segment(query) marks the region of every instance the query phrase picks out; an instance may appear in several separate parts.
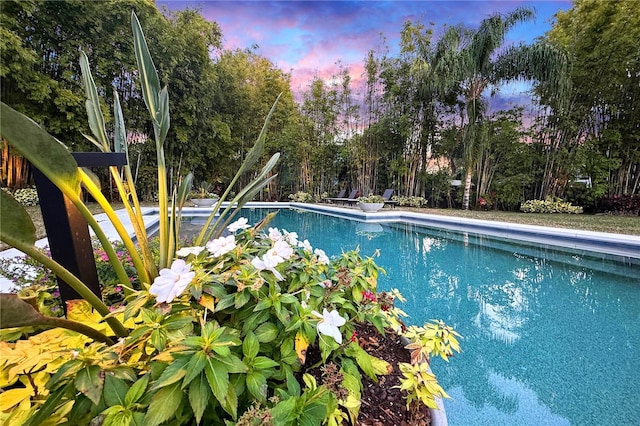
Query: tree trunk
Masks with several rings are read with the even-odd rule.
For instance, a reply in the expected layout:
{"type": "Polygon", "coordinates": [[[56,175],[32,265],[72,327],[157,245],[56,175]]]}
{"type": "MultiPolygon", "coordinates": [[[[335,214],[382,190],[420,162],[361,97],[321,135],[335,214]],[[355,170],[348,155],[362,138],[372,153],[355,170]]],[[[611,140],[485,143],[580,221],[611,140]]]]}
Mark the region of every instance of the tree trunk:
{"type": "Polygon", "coordinates": [[[467,165],[466,170],[466,174],[464,191],[463,202],[463,210],[469,210],[470,191],[471,187],[472,173],[472,167],[467,165]]]}

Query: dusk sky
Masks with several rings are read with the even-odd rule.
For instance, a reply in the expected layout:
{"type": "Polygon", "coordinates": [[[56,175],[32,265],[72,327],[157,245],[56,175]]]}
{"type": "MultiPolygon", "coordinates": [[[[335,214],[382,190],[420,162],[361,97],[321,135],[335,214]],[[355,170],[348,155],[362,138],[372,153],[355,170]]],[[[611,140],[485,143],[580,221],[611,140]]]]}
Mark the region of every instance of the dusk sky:
{"type": "MultiPolygon", "coordinates": [[[[385,37],[392,55],[396,53],[401,29],[407,20],[423,22],[427,27],[433,21],[436,39],[444,26],[462,23],[467,27],[476,28],[481,20],[495,13],[507,13],[523,5],[533,7],[537,13],[535,22],[517,25],[508,35],[508,43],[530,42],[550,29],[553,16],[558,10],[568,10],[571,6],[571,1],[559,0],[535,1],[464,1],[442,0],[417,1],[192,1],[156,0],[159,8],[165,6],[170,10],[177,10],[189,7],[198,9],[206,19],[217,22],[223,33],[223,45],[224,49],[249,48],[257,44],[257,53],[269,59],[279,68],[292,74],[292,91],[297,92],[304,91],[314,75],[327,79],[337,71],[337,60],[348,68],[355,85],[362,79],[364,61],[367,51],[380,47],[381,35],[385,37]]],[[[521,97],[519,92],[528,88],[527,84],[516,84],[501,91],[501,103],[521,97]]]]}

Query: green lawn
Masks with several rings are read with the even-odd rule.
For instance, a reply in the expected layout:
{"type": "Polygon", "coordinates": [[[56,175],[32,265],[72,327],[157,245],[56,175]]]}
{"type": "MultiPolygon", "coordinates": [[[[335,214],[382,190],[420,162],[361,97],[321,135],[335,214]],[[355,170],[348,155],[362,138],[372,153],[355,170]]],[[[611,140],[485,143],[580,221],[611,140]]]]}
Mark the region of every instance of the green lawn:
{"type": "Polygon", "coordinates": [[[580,215],[558,214],[537,214],[514,212],[488,211],[467,211],[448,209],[408,209],[417,212],[486,220],[507,222],[552,227],[557,227],[624,234],[636,235],[640,235],[640,216],[633,216],[591,215],[582,214],[580,215]]]}

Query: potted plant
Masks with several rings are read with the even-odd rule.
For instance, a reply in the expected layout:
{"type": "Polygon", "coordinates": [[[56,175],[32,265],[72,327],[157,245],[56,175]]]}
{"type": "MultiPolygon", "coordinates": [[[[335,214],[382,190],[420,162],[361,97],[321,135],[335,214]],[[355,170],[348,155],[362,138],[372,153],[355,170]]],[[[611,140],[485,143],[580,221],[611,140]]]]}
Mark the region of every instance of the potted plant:
{"type": "Polygon", "coordinates": [[[203,182],[198,189],[193,191],[189,193],[189,197],[192,203],[199,207],[211,207],[218,199],[217,195],[211,192],[212,185],[206,182],[203,182]]]}
{"type": "Polygon", "coordinates": [[[358,197],[358,204],[359,208],[365,212],[376,212],[384,207],[384,199],[379,195],[369,194],[368,196],[358,197]]]}

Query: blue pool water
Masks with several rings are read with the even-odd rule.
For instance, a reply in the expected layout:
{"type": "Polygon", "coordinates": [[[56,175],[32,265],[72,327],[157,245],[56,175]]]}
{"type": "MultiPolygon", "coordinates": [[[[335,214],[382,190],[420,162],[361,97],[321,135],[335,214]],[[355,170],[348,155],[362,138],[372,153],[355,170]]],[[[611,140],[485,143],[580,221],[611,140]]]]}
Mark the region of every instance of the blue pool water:
{"type": "MultiPolygon", "coordinates": [[[[313,246],[324,249],[329,256],[359,247],[362,255],[371,255],[380,248],[380,257],[375,260],[388,273],[379,279],[379,290],[398,288],[408,300],[402,307],[410,315],[408,323],[420,324],[431,319],[442,319],[463,335],[462,352],[447,362],[436,358],[431,364],[442,385],[452,398],[444,401],[450,426],[511,425],[639,425],[640,419],[640,268],[582,253],[516,243],[453,231],[402,224],[367,224],[314,213],[282,209],[270,225],[299,233],[299,239],[308,239],[313,246]]],[[[253,224],[263,217],[265,210],[253,209],[242,213],[253,224]]]]}

